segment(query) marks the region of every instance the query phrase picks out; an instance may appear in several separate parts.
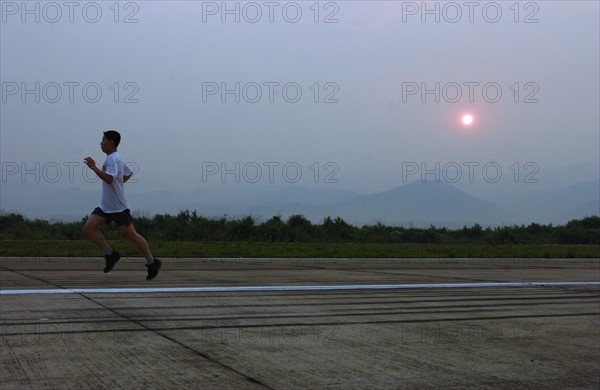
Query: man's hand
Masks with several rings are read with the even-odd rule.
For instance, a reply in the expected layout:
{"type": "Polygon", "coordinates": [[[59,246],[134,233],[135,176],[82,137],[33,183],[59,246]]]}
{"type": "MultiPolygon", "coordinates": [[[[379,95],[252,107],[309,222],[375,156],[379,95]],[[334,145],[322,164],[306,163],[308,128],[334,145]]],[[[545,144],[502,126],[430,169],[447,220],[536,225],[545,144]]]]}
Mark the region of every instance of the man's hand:
{"type": "Polygon", "coordinates": [[[110,175],[104,172],[97,167],[95,162],[92,157],[88,157],[84,158],[84,160],[85,164],[94,172],[95,172],[100,179],[109,184],[112,184],[113,180],[113,176],[110,175]]]}
{"type": "Polygon", "coordinates": [[[91,157],[87,157],[83,159],[85,163],[90,169],[92,169],[97,166],[96,165],[95,161],[91,157]]]}

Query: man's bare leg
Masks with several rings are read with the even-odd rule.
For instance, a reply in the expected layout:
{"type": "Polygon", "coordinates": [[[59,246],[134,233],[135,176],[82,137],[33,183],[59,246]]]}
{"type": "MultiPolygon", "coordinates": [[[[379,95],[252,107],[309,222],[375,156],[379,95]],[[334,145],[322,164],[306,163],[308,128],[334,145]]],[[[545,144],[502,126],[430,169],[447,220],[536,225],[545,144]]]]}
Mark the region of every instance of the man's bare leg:
{"type": "Polygon", "coordinates": [[[135,229],[133,223],[128,226],[122,225],[119,228],[122,234],[128,239],[134,243],[142,255],[147,259],[152,257],[149,247],[145,238],[138,233],[135,229]]]}
{"type": "Polygon", "coordinates": [[[106,219],[103,217],[92,213],[84,225],[83,231],[90,240],[98,247],[103,250],[106,263],[104,270],[104,274],[113,269],[115,265],[119,260],[121,256],[118,252],[112,250],[101,231],[97,228],[102,224],[106,223],[106,219]]]}
{"type": "Polygon", "coordinates": [[[84,234],[98,247],[103,250],[105,248],[109,246],[101,231],[97,228],[101,225],[107,223],[105,218],[95,214],[91,214],[84,225],[83,230],[84,234]]]}
{"type": "Polygon", "coordinates": [[[146,259],[146,266],[148,269],[148,275],[146,278],[147,280],[151,280],[155,278],[158,274],[162,264],[161,260],[153,257],[148,246],[147,242],[144,237],[139,234],[134,227],[132,223],[128,226],[122,225],[119,228],[123,235],[130,240],[135,243],[136,246],[146,259]]]}

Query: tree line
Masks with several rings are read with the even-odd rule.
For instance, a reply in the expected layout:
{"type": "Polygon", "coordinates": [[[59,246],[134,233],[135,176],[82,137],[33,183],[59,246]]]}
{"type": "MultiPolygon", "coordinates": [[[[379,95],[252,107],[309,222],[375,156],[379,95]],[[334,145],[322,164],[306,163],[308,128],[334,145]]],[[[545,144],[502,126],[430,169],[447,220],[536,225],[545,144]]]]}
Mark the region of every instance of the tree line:
{"type": "MultiPolygon", "coordinates": [[[[262,222],[251,216],[247,216],[236,219],[204,217],[195,211],[184,210],[175,215],[157,214],[152,217],[138,216],[135,220],[136,229],[149,240],[170,241],[240,241],[263,242],[325,242],[348,243],[463,243],[498,244],[600,244],[600,216],[591,216],[570,221],[566,224],[557,226],[534,223],[527,225],[519,225],[484,228],[478,224],[457,229],[432,226],[425,228],[390,226],[379,223],[361,226],[354,226],[339,218],[325,217],[321,224],[314,224],[302,215],[293,215],[286,219],[276,215],[262,222]]],[[[17,213],[0,212],[0,240],[83,240],[82,226],[87,217],[78,222],[50,222],[38,219],[31,220],[17,213]]],[[[102,227],[109,239],[120,238],[119,230],[113,225],[102,227]]]]}

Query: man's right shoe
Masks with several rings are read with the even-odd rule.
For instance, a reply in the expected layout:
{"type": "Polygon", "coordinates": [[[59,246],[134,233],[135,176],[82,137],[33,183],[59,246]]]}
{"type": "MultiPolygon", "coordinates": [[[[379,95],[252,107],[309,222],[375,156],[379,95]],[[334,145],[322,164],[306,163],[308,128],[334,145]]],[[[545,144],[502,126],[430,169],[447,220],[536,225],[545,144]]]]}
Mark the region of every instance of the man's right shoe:
{"type": "Polygon", "coordinates": [[[162,265],[162,262],[158,258],[154,258],[154,262],[150,265],[146,265],[148,272],[146,279],[147,280],[151,280],[153,279],[157,276],[162,265]]]}
{"type": "Polygon", "coordinates": [[[104,273],[107,273],[112,270],[121,257],[121,256],[117,251],[113,251],[110,255],[104,255],[106,263],[104,270],[104,273]]]}

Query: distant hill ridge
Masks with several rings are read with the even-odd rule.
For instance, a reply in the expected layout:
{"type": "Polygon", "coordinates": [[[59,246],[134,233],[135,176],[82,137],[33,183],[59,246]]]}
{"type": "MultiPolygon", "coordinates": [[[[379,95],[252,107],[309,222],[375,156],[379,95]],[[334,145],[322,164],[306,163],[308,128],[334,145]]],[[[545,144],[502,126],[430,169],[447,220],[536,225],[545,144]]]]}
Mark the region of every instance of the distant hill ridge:
{"type": "MultiPolygon", "coordinates": [[[[285,217],[299,213],[314,222],[319,222],[327,216],[340,217],[351,223],[358,225],[380,222],[387,224],[422,227],[431,225],[453,227],[460,227],[477,223],[483,226],[495,226],[517,224],[526,224],[531,222],[560,224],[572,219],[593,215],[600,215],[600,179],[560,188],[499,196],[489,199],[483,199],[472,195],[447,182],[417,181],[401,185],[386,191],[364,195],[341,189],[323,187],[313,188],[291,185],[279,188],[231,186],[224,188],[204,188],[189,192],[157,191],[142,193],[126,192],[133,211],[150,216],[157,213],[176,213],[182,210],[194,210],[206,216],[228,216],[233,218],[250,214],[259,219],[267,219],[274,215],[285,217]]],[[[5,188],[3,184],[1,208],[7,211],[17,211],[30,218],[71,220],[79,220],[97,206],[100,198],[100,190],[89,191],[74,187],[61,189],[38,195],[29,191],[20,197],[19,187],[5,188]]]]}

